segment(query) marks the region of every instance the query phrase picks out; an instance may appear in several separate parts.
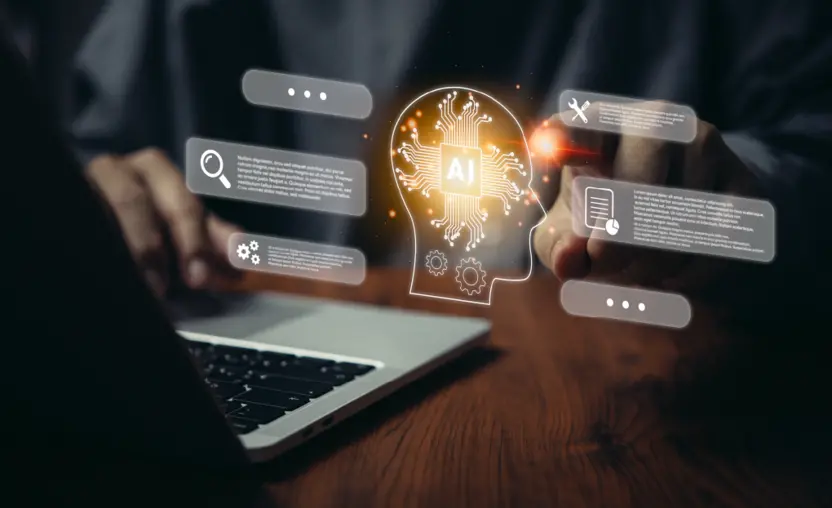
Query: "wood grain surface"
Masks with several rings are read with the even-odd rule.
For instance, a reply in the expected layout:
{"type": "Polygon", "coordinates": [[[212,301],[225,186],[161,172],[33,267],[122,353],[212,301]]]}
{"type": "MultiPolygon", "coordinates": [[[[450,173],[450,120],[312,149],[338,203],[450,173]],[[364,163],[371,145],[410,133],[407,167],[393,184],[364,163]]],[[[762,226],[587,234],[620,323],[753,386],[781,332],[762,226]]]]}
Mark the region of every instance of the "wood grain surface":
{"type": "Polygon", "coordinates": [[[795,507],[832,506],[829,485],[828,390],[821,383],[825,373],[812,377],[809,367],[818,356],[771,327],[765,332],[740,332],[729,322],[717,320],[713,311],[696,304],[692,323],[684,332],[569,316],[560,308],[558,283],[550,276],[539,275],[524,283],[498,286],[491,308],[445,303],[407,296],[408,272],[391,269],[370,271],[362,287],[348,287],[275,277],[249,277],[242,286],[249,290],[276,290],[444,313],[488,316],[493,322],[491,345],[453,362],[263,468],[271,499],[284,507],[701,507],[795,507]]]}

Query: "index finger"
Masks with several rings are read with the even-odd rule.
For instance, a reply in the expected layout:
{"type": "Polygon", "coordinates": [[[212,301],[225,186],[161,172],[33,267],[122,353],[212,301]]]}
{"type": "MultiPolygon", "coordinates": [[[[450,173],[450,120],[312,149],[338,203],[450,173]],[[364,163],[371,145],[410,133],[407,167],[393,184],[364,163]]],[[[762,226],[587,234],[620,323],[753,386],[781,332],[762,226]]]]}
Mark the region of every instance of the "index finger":
{"type": "Polygon", "coordinates": [[[121,228],[122,233],[136,261],[145,271],[145,276],[157,294],[163,294],[166,290],[168,273],[163,231],[146,187],[131,166],[123,163],[120,159],[109,156],[101,156],[91,161],[87,169],[87,174],[109,204],[121,228]]]}
{"type": "MultiPolygon", "coordinates": [[[[564,121],[564,116],[569,117],[569,112],[558,112],[549,117],[534,132],[532,136],[532,145],[534,153],[549,158],[557,167],[568,166],[579,169],[578,173],[588,173],[597,176],[609,174],[606,154],[608,154],[615,142],[615,135],[583,127],[581,121],[574,122],[564,121]]],[[[590,104],[583,113],[590,116],[597,115],[597,104],[590,104]]]]}
{"type": "Polygon", "coordinates": [[[186,276],[192,286],[201,287],[208,282],[210,266],[211,248],[203,207],[198,198],[189,190],[181,173],[169,160],[166,156],[155,150],[146,150],[129,156],[128,161],[142,176],[158,211],[165,221],[177,251],[182,274],[186,276]]]}

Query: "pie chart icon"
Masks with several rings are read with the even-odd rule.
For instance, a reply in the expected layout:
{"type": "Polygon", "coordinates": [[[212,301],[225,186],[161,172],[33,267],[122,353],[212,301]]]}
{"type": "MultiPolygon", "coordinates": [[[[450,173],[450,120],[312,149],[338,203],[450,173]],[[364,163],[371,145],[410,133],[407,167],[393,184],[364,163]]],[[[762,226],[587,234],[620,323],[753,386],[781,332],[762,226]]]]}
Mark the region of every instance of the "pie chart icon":
{"type": "Polygon", "coordinates": [[[617,234],[620,228],[619,222],[615,219],[612,218],[607,221],[605,225],[605,229],[608,234],[613,236],[617,234]]]}

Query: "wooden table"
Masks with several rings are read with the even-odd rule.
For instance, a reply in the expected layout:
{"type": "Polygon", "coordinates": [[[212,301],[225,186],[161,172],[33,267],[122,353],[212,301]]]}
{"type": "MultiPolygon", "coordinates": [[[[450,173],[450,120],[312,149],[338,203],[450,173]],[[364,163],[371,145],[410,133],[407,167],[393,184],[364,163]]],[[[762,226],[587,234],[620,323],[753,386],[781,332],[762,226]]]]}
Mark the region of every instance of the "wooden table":
{"type": "Polygon", "coordinates": [[[800,437],[826,408],[830,392],[823,390],[824,404],[801,406],[769,390],[798,390],[770,379],[765,357],[752,344],[767,345],[757,337],[731,332],[708,311],[695,307],[693,323],[683,332],[608,321],[577,318],[565,314],[559,303],[557,281],[543,273],[525,283],[497,286],[491,308],[439,302],[407,296],[407,272],[392,269],[371,271],[363,286],[356,288],[274,277],[252,277],[243,284],[249,290],[271,289],[443,313],[486,316],[493,320],[491,346],[454,362],[263,468],[274,500],[286,507],[556,507],[686,507],[690,506],[783,507],[832,506],[826,483],[830,479],[826,451],[813,457],[811,450],[822,450],[813,433],[808,448],[800,437]]]}

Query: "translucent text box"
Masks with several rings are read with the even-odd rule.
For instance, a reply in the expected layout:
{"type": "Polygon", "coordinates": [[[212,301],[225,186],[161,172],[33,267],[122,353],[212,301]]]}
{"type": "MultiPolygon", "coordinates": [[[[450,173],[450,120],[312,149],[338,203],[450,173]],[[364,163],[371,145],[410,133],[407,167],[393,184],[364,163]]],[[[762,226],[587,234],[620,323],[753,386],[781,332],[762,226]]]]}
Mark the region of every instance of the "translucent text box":
{"type": "Polygon", "coordinates": [[[360,161],[197,138],[190,138],[186,146],[186,178],[188,187],[197,194],[356,216],[365,214],[367,197],[366,167],[360,161]]]}
{"type": "Polygon", "coordinates": [[[561,289],[561,302],[565,312],[576,316],[613,319],[672,328],[685,328],[692,318],[692,310],[688,300],[679,294],[628,287],[610,285],[584,281],[572,280],[565,282],[561,289]]]}
{"type": "Polygon", "coordinates": [[[570,126],[620,134],[655,138],[679,142],[689,143],[695,139],[697,132],[697,115],[690,107],[666,102],[654,101],[575,90],[566,90],[559,96],[559,110],[562,122],[570,126]]]}
{"type": "Polygon", "coordinates": [[[228,246],[228,255],[232,266],[240,269],[354,285],[358,285],[363,282],[366,272],[366,259],[362,252],[352,248],[244,233],[235,233],[230,238],[228,246]]]}
{"type": "Polygon", "coordinates": [[[366,119],[372,111],[373,103],[371,93],[365,85],[277,72],[260,70],[248,70],[242,78],[242,92],[246,100],[253,105],[331,115],[359,119],[366,119]]]}
{"type": "Polygon", "coordinates": [[[775,256],[775,209],[768,201],[676,188],[653,186],[615,180],[584,177],[578,177],[573,181],[572,194],[573,228],[577,234],[601,238],[609,241],[635,245],[760,262],[771,262],[775,256]]]}

